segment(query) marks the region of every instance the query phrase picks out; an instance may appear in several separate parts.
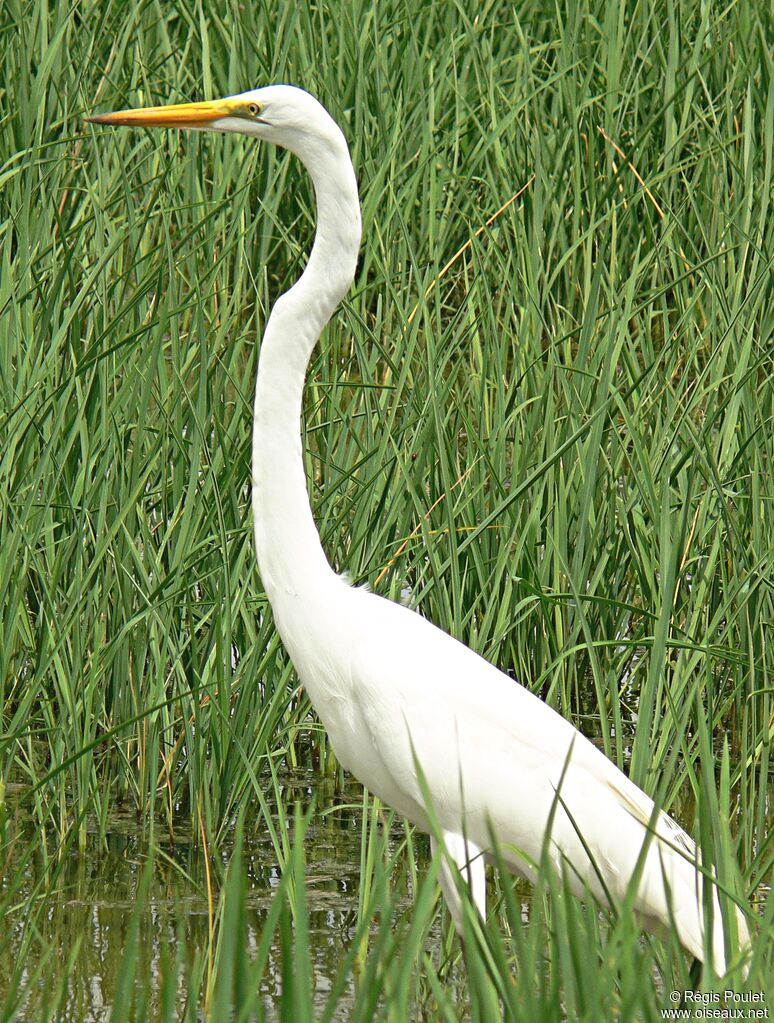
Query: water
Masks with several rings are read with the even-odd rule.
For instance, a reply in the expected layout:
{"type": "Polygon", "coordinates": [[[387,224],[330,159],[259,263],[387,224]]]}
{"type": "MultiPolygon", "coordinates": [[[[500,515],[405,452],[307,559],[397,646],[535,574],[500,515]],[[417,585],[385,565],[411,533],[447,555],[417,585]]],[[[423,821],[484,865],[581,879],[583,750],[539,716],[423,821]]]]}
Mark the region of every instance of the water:
{"type": "MultiPolygon", "coordinates": [[[[189,996],[189,979],[205,970],[211,923],[206,855],[187,824],[176,826],[174,844],[160,828],[155,831],[153,850],[137,818],[117,816],[110,820],[104,842],[89,833],[84,850],[73,849],[61,862],[55,885],[45,892],[43,910],[34,922],[37,932],[23,966],[21,987],[33,990],[32,1005],[52,996],[51,986],[65,982],[68,988],[63,1011],[55,1017],[63,1023],[103,1023],[108,1020],[120,983],[124,952],[131,940],[137,951],[137,976],[142,978],[151,1006],[159,1000],[164,976],[176,978],[175,1003],[182,1013],[189,996]],[[140,916],[136,940],[129,935],[144,867],[152,853],[153,875],[146,909],[140,916]]],[[[313,794],[319,812],[314,814],[304,842],[313,980],[318,1006],[323,1007],[337,970],[350,945],[356,924],[361,849],[362,789],[353,781],[342,794],[309,773],[283,778],[283,812],[292,823],[294,801],[307,806],[313,794]]],[[[251,952],[257,948],[280,875],[278,859],[265,823],[258,820],[244,831],[243,866],[247,879],[247,939],[251,952]]],[[[0,1006],[5,1002],[14,967],[19,960],[24,932],[32,920],[24,907],[36,903],[35,887],[46,871],[39,846],[24,869],[22,884],[14,899],[18,912],[7,915],[4,923],[10,955],[0,955],[0,1006]]],[[[281,955],[276,933],[262,988],[269,1014],[281,990],[281,955]]],[[[31,829],[17,821],[17,849],[27,845],[31,829]]],[[[233,848],[231,840],[220,842],[217,854],[226,866],[233,848]]],[[[210,863],[216,906],[222,869],[210,863]]],[[[353,992],[351,988],[341,1001],[341,1019],[346,1019],[353,992]]],[[[398,908],[410,901],[409,891],[393,893],[398,908]]],[[[400,841],[405,833],[399,822],[390,840],[400,841]]]]}
{"type": "MultiPolygon", "coordinates": [[[[150,1020],[156,1017],[165,984],[175,986],[169,995],[180,1019],[192,999],[200,1017],[200,980],[207,977],[213,906],[217,909],[220,884],[234,847],[231,837],[217,843],[218,862],[208,859],[187,818],[174,822],[174,842],[160,825],[155,828],[151,845],[147,824],[130,815],[113,815],[101,839],[95,821],[87,829],[85,848],[75,847],[52,866],[53,842],[46,856],[24,810],[14,812],[12,798],[6,816],[2,903],[9,904],[9,880],[21,878],[4,919],[0,955],[0,1020],[9,989],[27,989],[33,1009],[18,1020],[56,1019],[62,1023],[107,1023],[121,985],[121,972],[128,945],[136,950],[136,976],[148,999],[150,1020]],[[150,860],[153,874],[144,912],[135,914],[143,872],[150,860]],[[39,1008],[65,984],[60,1013],[44,1016],[39,1008]],[[31,842],[32,854],[18,872],[31,842]],[[19,964],[22,976],[14,982],[14,970],[19,964]],[[136,937],[129,932],[135,919],[138,926],[136,937]],[[213,892],[208,898],[208,866],[213,892]]],[[[292,842],[294,806],[304,812],[313,800],[316,809],[304,840],[311,971],[317,1009],[322,1009],[356,932],[363,823],[361,787],[351,780],[342,792],[310,770],[282,776],[281,807],[270,807],[279,831],[281,818],[288,823],[292,842]]],[[[265,821],[258,814],[246,828],[242,854],[246,885],[247,950],[256,952],[280,878],[278,858],[265,821]]],[[[276,931],[260,987],[269,1020],[282,992],[282,948],[276,931]]],[[[393,915],[414,904],[407,871],[399,871],[391,893],[393,915]]],[[[335,1019],[347,1021],[354,998],[355,975],[350,971],[335,1019]]],[[[437,959],[442,954],[444,917],[437,916],[425,948],[437,959]]],[[[694,812],[688,788],[672,812],[682,823],[689,824],[694,812]]],[[[428,859],[426,837],[414,836],[420,872],[428,859]]],[[[403,824],[399,819],[388,837],[392,851],[405,839],[403,824]]],[[[524,915],[528,913],[531,888],[518,886],[524,915]]],[[[265,792],[274,791],[269,780],[265,792]]]]}

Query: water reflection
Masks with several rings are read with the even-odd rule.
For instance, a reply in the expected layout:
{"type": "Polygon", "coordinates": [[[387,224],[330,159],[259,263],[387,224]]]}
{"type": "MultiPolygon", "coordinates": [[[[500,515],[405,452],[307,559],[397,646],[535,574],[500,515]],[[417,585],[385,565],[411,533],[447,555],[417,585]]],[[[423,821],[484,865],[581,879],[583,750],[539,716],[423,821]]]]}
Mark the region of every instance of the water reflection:
{"type": "MultiPolygon", "coordinates": [[[[28,928],[36,928],[22,970],[20,987],[31,992],[30,1005],[53,1003],[57,984],[68,986],[63,1011],[55,1017],[63,1023],[105,1023],[121,985],[121,973],[126,947],[137,948],[137,977],[143,979],[146,999],[151,1007],[171,997],[182,1019],[189,1001],[197,1005],[199,991],[191,990],[192,978],[202,975],[206,960],[211,922],[208,902],[206,857],[187,826],[176,828],[174,844],[157,829],[152,845],[135,820],[115,818],[103,842],[90,837],[82,851],[73,850],[58,866],[57,882],[36,900],[35,890],[46,870],[40,849],[28,862],[14,904],[38,906],[38,911],[6,918],[4,948],[12,954],[0,956],[0,1004],[4,1003],[28,928]],[[144,913],[134,915],[144,868],[152,852],[153,873],[144,913]],[[176,991],[163,991],[172,983],[176,991]]],[[[305,838],[309,939],[317,1000],[322,1008],[355,929],[361,852],[362,790],[354,783],[343,793],[315,786],[312,774],[283,779],[283,813],[292,822],[294,801],[307,805],[313,793],[317,809],[305,838]]],[[[247,877],[247,939],[250,950],[256,951],[280,875],[278,859],[264,821],[244,830],[243,867],[247,877]]],[[[276,934],[264,979],[265,1002],[271,1019],[271,1005],[280,995],[282,960],[276,934]]],[[[229,841],[221,842],[217,854],[226,866],[232,851],[229,841]]],[[[393,893],[398,906],[408,901],[408,892],[393,893]]],[[[402,826],[397,824],[390,842],[402,840],[402,826]]],[[[346,1019],[347,997],[341,1000],[342,1019],[346,1019]]],[[[25,825],[17,825],[20,846],[25,825]]],[[[223,875],[210,864],[213,876],[223,875]]]]}
{"type": "MultiPolygon", "coordinates": [[[[33,1008],[18,1020],[55,1020],[65,1023],[107,1023],[120,987],[126,948],[136,949],[136,986],[150,1007],[146,1018],[155,1019],[164,1003],[175,1007],[175,1019],[203,1018],[199,1011],[200,983],[207,972],[211,921],[206,856],[186,820],[175,824],[174,842],[158,827],[150,843],[147,830],[134,817],[113,817],[104,841],[91,834],[83,850],[74,849],[55,865],[47,864],[39,837],[23,869],[24,851],[35,837],[21,813],[6,819],[1,904],[12,907],[4,919],[0,942],[0,1007],[4,1006],[10,989],[28,989],[33,1008]],[[152,875],[145,911],[135,914],[143,873],[151,859],[152,875]],[[45,1012],[45,1005],[62,1004],[61,1012],[45,1012]],[[8,887],[19,876],[21,882],[11,896],[8,887]],[[67,986],[63,999],[58,999],[59,986],[67,986]]],[[[317,1006],[321,1011],[356,931],[363,821],[361,788],[353,781],[339,793],[310,771],[283,778],[281,811],[292,835],[294,805],[304,811],[314,798],[316,809],[304,841],[311,968],[317,1006]]],[[[247,950],[256,954],[281,873],[266,821],[258,816],[245,831],[242,859],[247,885],[245,905],[247,950]]],[[[268,1019],[274,1019],[281,992],[283,955],[276,931],[261,985],[268,1019]]],[[[412,903],[407,871],[398,871],[390,891],[393,913],[412,903]]],[[[217,902],[219,884],[232,853],[230,840],[218,842],[218,862],[209,862],[217,902]]],[[[695,811],[689,786],[671,809],[682,825],[690,826],[695,811]]],[[[354,996],[351,972],[334,1019],[348,1020],[354,996]]],[[[437,960],[444,942],[437,917],[426,948],[437,960]]],[[[532,891],[527,885],[517,885],[523,919],[527,922],[532,891]]],[[[388,837],[392,852],[405,837],[400,820],[388,837]]],[[[415,835],[414,848],[427,860],[427,839],[415,835]]],[[[455,967],[447,977],[453,984],[458,980],[455,967]]],[[[281,830],[276,806],[274,824],[281,830]]]]}

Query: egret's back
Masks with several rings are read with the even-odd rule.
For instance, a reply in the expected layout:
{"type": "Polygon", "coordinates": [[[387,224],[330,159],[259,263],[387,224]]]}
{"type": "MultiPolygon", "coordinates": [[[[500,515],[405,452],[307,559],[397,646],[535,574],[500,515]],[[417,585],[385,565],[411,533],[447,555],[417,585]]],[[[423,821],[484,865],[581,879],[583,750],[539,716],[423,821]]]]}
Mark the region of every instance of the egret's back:
{"type": "MultiPolygon", "coordinates": [[[[562,717],[518,683],[410,609],[337,581],[338,624],[329,621],[312,645],[319,656],[308,657],[289,636],[289,646],[342,764],[380,797],[427,831],[434,820],[445,832],[464,835],[491,857],[493,835],[501,857],[513,871],[531,880],[544,854],[580,897],[590,892],[603,902],[621,903],[637,875],[635,909],[643,926],[657,932],[668,930],[672,920],[684,945],[699,958],[705,958],[703,879],[693,841],[598,749],[562,717]]],[[[711,952],[716,973],[723,974],[726,964],[720,906],[713,892],[711,952]]],[[[749,942],[744,917],[739,911],[736,923],[742,944],[749,942]]]]}

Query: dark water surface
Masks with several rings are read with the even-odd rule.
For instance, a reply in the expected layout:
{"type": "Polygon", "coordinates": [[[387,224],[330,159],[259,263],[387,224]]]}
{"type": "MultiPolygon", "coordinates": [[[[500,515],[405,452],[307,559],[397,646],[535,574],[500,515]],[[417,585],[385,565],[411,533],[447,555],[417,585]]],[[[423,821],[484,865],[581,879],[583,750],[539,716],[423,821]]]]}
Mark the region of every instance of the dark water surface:
{"type": "MultiPolygon", "coordinates": [[[[108,1020],[120,985],[120,974],[145,864],[153,858],[153,877],[135,942],[138,978],[144,978],[149,1005],[157,1004],[163,976],[177,976],[176,1003],[181,1009],[189,998],[188,980],[207,953],[211,923],[206,855],[187,823],[175,828],[174,843],[160,826],[156,828],[151,843],[141,821],[129,816],[110,820],[104,842],[90,834],[82,851],[74,847],[61,862],[57,883],[39,896],[46,904],[34,922],[37,931],[23,969],[22,988],[31,989],[30,1006],[41,1004],[52,994],[51,986],[68,985],[64,1014],[55,1016],[64,1023],[101,1023],[108,1020]]],[[[292,836],[293,804],[307,806],[314,796],[316,810],[304,840],[313,980],[320,1009],[352,940],[356,924],[362,836],[362,789],[354,782],[338,793],[311,773],[283,778],[283,801],[292,836]]],[[[247,918],[249,951],[256,949],[280,876],[278,857],[264,821],[245,827],[242,861],[247,878],[247,918]]],[[[20,908],[5,918],[5,944],[13,954],[0,960],[0,1005],[4,1004],[30,916],[26,907],[36,900],[35,889],[45,871],[42,850],[30,857],[13,903],[20,908]]],[[[281,951],[276,933],[264,980],[264,1002],[269,1013],[280,992],[281,951]]],[[[226,866],[232,852],[233,841],[221,840],[216,854],[226,866]]],[[[222,869],[210,863],[216,910],[222,869]]],[[[27,847],[30,835],[22,822],[17,845],[27,847]]],[[[393,892],[397,907],[409,902],[411,893],[393,892]]],[[[405,836],[402,824],[397,823],[390,838],[397,843],[405,836]]],[[[341,1019],[346,1019],[352,990],[341,1001],[341,1019]]]]}
{"type": "MultiPolygon", "coordinates": [[[[232,834],[220,839],[209,860],[187,817],[174,823],[174,841],[159,823],[153,828],[133,815],[113,816],[103,830],[87,821],[85,847],[74,846],[60,859],[56,859],[56,843],[36,834],[30,825],[28,804],[21,791],[23,809],[15,809],[12,793],[5,807],[3,860],[0,864],[3,904],[11,906],[3,921],[0,962],[0,1022],[52,1020],[63,1023],[107,1023],[121,988],[121,972],[127,946],[136,949],[136,984],[143,985],[150,1019],[156,1019],[165,983],[176,985],[171,995],[182,1019],[186,1004],[196,1004],[201,1019],[200,990],[189,990],[192,979],[207,977],[210,937],[225,869],[235,848],[232,834]],[[27,1009],[16,1017],[1,1014],[11,987],[28,991],[27,1009]],[[135,913],[143,872],[151,860],[152,880],[142,913],[135,913]],[[61,1012],[42,1014],[45,1003],[63,1005],[61,1012]],[[14,971],[21,966],[21,980],[14,983],[14,971]],[[213,900],[208,899],[208,873],[213,900]]],[[[280,807],[268,803],[277,831],[293,842],[293,809],[315,807],[304,841],[310,958],[316,1005],[321,1011],[354,938],[357,926],[363,832],[363,789],[351,780],[342,791],[310,770],[282,776],[280,807]]],[[[246,884],[247,952],[256,952],[280,879],[279,859],[265,819],[259,815],[245,825],[242,858],[246,884]]],[[[262,980],[262,993],[268,1019],[278,1018],[283,954],[277,929],[262,980]]],[[[396,915],[414,903],[407,870],[398,870],[391,889],[391,912],[396,915]]],[[[448,916],[437,917],[425,950],[440,956],[448,916]]],[[[354,976],[350,971],[335,1019],[347,1021],[354,998],[354,976]]],[[[694,810],[689,792],[671,811],[681,823],[690,825],[694,810]]],[[[415,835],[413,845],[421,871],[429,860],[427,837],[415,835]]],[[[395,851],[405,838],[403,822],[397,818],[388,836],[388,850],[395,851]]],[[[523,915],[528,912],[531,889],[519,883],[523,915]]],[[[274,786],[269,778],[265,791],[269,800],[274,786]]],[[[450,974],[456,984],[458,966],[450,974]]]]}

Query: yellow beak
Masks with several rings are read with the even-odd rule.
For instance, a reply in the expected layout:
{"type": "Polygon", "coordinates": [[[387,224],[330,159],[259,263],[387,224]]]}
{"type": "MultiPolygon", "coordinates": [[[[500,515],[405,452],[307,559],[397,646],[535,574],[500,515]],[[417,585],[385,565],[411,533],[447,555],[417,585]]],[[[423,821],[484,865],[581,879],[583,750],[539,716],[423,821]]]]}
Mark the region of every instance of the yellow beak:
{"type": "Polygon", "coordinates": [[[229,100],[177,104],[119,111],[85,118],[88,122],[110,125],[151,126],[180,128],[187,127],[208,127],[213,121],[230,116],[239,105],[229,100]]]}

